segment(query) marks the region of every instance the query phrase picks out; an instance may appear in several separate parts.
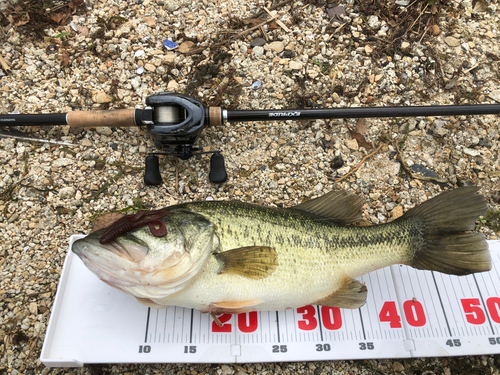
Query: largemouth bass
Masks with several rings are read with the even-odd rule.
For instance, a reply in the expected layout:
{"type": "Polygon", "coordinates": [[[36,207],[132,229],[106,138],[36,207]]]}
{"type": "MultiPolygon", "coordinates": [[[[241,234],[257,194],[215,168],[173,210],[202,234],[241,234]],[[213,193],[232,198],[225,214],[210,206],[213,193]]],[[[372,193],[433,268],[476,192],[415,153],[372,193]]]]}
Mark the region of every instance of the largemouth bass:
{"type": "MultiPolygon", "coordinates": [[[[265,207],[236,201],[217,201],[184,203],[160,210],[161,214],[148,224],[113,225],[74,242],[72,249],[92,272],[104,282],[137,298],[141,303],[154,307],[178,306],[197,309],[214,314],[247,312],[258,310],[280,310],[314,304],[346,308],[358,308],[366,302],[367,288],[355,278],[383,267],[395,264],[409,265],[415,268],[459,275],[491,270],[490,254],[483,234],[473,231],[477,217],[486,213],[486,202],[476,187],[465,187],[444,193],[408,211],[401,217],[386,224],[367,226],[348,225],[359,221],[363,200],[343,191],[335,191],[290,208],[265,207]],[[166,230],[158,235],[160,227],[166,230]]],[[[131,223],[139,219],[128,217],[131,223]]]]}

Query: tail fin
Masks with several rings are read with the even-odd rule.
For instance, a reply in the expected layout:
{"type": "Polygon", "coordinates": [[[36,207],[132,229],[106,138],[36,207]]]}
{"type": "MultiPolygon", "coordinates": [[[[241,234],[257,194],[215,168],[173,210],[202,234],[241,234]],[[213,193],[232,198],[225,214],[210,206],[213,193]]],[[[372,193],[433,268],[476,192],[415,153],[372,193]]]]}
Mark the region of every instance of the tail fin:
{"type": "Polygon", "coordinates": [[[471,273],[489,271],[491,267],[491,260],[488,246],[482,233],[469,232],[474,229],[476,219],[487,212],[486,200],[483,195],[475,194],[480,188],[474,187],[465,187],[444,193],[423,203],[407,212],[401,219],[415,219],[424,230],[423,241],[418,244],[412,261],[410,265],[415,268],[442,272],[457,275],[466,275],[471,273]]]}

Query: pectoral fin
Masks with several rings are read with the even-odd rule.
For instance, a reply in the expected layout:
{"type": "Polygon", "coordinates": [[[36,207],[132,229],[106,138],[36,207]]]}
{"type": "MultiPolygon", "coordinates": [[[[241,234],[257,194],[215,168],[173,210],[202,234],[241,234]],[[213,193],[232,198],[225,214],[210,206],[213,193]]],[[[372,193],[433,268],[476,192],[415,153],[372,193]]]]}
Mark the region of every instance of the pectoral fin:
{"type": "Polygon", "coordinates": [[[343,285],[340,288],[330,295],[314,303],[319,305],[353,309],[361,307],[365,304],[367,295],[367,289],[365,285],[354,279],[349,277],[345,277],[343,285]]]}
{"type": "Polygon", "coordinates": [[[278,265],[277,253],[274,248],[266,246],[250,246],[230,250],[215,254],[214,255],[221,266],[218,272],[220,274],[237,274],[252,279],[261,279],[270,276],[276,269],[278,265]]]}

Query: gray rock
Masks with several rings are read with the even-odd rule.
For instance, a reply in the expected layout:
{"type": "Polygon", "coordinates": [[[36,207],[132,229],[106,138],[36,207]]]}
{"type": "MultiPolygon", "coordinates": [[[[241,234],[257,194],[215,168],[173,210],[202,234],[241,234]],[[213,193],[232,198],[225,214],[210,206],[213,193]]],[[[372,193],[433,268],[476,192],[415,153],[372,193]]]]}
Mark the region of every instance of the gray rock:
{"type": "Polygon", "coordinates": [[[448,129],[445,128],[445,126],[447,122],[445,121],[440,120],[436,120],[433,127],[433,131],[435,135],[442,137],[448,134],[448,129]]]}
{"type": "Polygon", "coordinates": [[[458,47],[460,44],[460,40],[451,36],[449,36],[444,39],[444,40],[447,45],[451,47],[458,47]]]}
{"type": "Polygon", "coordinates": [[[257,46],[253,48],[253,54],[258,57],[263,56],[264,54],[264,48],[260,46],[257,46]]]}
{"type": "Polygon", "coordinates": [[[495,90],[491,92],[488,96],[492,99],[498,102],[500,102],[500,90],[495,90]]]}
{"type": "Polygon", "coordinates": [[[65,187],[59,190],[58,196],[62,199],[69,199],[74,197],[76,192],[75,188],[70,186],[71,187],[65,187]]]}
{"type": "Polygon", "coordinates": [[[96,130],[97,133],[101,135],[108,136],[110,136],[112,133],[112,129],[108,127],[97,127],[96,130]]]}
{"type": "Polygon", "coordinates": [[[68,166],[74,164],[75,160],[74,159],[66,158],[59,158],[54,162],[54,166],[59,167],[63,167],[68,166]]]}
{"type": "Polygon", "coordinates": [[[139,77],[136,77],[132,79],[131,78],[130,83],[134,89],[134,90],[138,90],[141,84],[141,81],[139,77]]]}
{"type": "Polygon", "coordinates": [[[255,38],[250,44],[251,47],[253,48],[257,46],[263,46],[268,42],[263,38],[255,38]]]}
{"type": "Polygon", "coordinates": [[[57,223],[57,216],[51,213],[48,213],[46,216],[39,221],[38,227],[43,230],[47,230],[53,228],[57,223]]]}
{"type": "Polygon", "coordinates": [[[401,372],[405,370],[404,366],[399,362],[395,361],[397,362],[393,362],[392,367],[394,371],[396,371],[401,372]]]}
{"type": "Polygon", "coordinates": [[[478,150],[468,148],[464,148],[463,151],[463,153],[469,156],[476,157],[481,155],[480,151],[478,150]]]}
{"type": "Polygon", "coordinates": [[[377,16],[376,16],[373,15],[368,17],[367,22],[370,28],[374,30],[376,30],[380,29],[381,25],[381,21],[379,20],[377,16]]]}
{"type": "Polygon", "coordinates": [[[269,49],[277,53],[281,53],[284,49],[285,47],[283,43],[279,41],[275,41],[277,42],[273,42],[266,46],[266,49],[269,49]]]}

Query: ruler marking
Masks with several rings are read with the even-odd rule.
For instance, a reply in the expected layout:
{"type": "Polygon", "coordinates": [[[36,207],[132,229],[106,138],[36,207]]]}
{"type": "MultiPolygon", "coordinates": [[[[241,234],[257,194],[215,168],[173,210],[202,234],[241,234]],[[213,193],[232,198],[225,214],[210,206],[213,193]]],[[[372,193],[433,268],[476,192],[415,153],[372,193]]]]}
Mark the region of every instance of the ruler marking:
{"type": "MultiPolygon", "coordinates": [[[[440,333],[439,337],[447,335],[443,333],[443,328],[439,323],[438,312],[436,308],[436,304],[435,303],[431,303],[431,305],[434,311],[434,314],[436,318],[436,320],[439,325],[439,331],[436,328],[436,332],[439,332],[441,332],[440,333]]],[[[428,295],[431,296],[431,302],[432,302],[433,298],[432,297],[433,293],[431,291],[431,284],[428,279],[429,276],[433,276],[431,271],[424,271],[426,282],[427,287],[428,295]]],[[[430,323],[431,327],[432,329],[432,323],[431,325],[430,323]]]]}
{"type": "MultiPolygon", "coordinates": [[[[498,280],[499,278],[500,280],[500,276],[499,271],[496,267],[492,268],[494,269],[498,280]]],[[[500,251],[497,256],[498,260],[499,262],[500,260],[500,251]]],[[[495,290],[496,292],[496,287],[495,290]]]]}
{"type": "Polygon", "coordinates": [[[441,296],[434,273],[432,270],[431,273],[434,283],[438,296],[438,297],[442,310],[445,320],[447,328],[448,328],[449,336],[453,336],[452,333],[448,320],[441,296]]]}
{"type": "Polygon", "coordinates": [[[361,324],[362,331],[364,340],[366,340],[366,335],[364,327],[363,317],[362,315],[361,308],[358,309],[359,312],[361,324]]]}
{"type": "MultiPolygon", "coordinates": [[[[455,301],[457,301],[458,309],[456,310],[452,308],[451,312],[455,319],[455,323],[459,321],[455,315],[461,312],[460,305],[460,298],[457,293],[457,289],[455,284],[458,283],[462,292],[462,296],[465,297],[466,295],[464,289],[462,285],[462,281],[469,284],[468,277],[461,278],[454,276],[446,276],[450,281],[454,295],[455,295],[455,301]],[[456,279],[456,282],[452,281],[456,279]]],[[[461,331],[463,336],[469,335],[473,335],[472,328],[468,326],[465,314],[460,313],[460,317],[462,321],[462,327],[457,331],[461,331]]],[[[448,300],[450,307],[452,307],[449,293],[447,294],[448,300]]],[[[444,279],[445,275],[441,275],[441,279],[444,279]]]]}
{"type": "MultiPolygon", "coordinates": [[[[421,277],[419,277],[420,273],[419,275],[415,270],[415,272],[417,276],[417,282],[419,293],[420,293],[419,297],[419,299],[421,295],[423,301],[424,291],[421,282],[421,277]]],[[[425,303],[421,305],[424,311],[424,316],[429,316],[429,312],[427,307],[425,303]]],[[[428,323],[431,328],[432,326],[432,320],[428,319],[426,319],[426,324],[428,323]]],[[[425,328],[423,329],[424,333],[423,332],[424,337],[427,337],[426,333],[425,335],[425,330],[427,330],[427,332],[429,332],[428,328],[426,329],[425,328]]],[[[427,283],[425,277],[425,272],[423,275],[423,280],[427,286],[427,283]]],[[[413,286],[411,279],[410,280],[413,286]]],[[[415,297],[415,296],[416,295],[412,296],[415,297]]]]}
{"type": "Polygon", "coordinates": [[[263,324],[262,313],[258,313],[258,325],[260,332],[260,336],[261,338],[265,335],[263,335],[263,330],[262,328],[263,324]]]}
{"type": "MultiPolygon", "coordinates": [[[[296,310],[292,310],[293,322],[294,332],[293,339],[292,337],[292,342],[297,342],[297,326],[296,322],[298,321],[296,316],[295,314],[296,310]],[[294,338],[295,341],[293,341],[294,338]]],[[[286,324],[288,331],[288,318],[286,324]]]]}
{"type": "MultiPolygon", "coordinates": [[[[388,297],[391,299],[390,287],[388,281],[388,276],[386,270],[381,271],[383,272],[384,279],[386,286],[385,290],[386,289],[388,293],[388,297]]],[[[397,338],[394,336],[399,336],[400,331],[396,330],[390,330],[392,331],[385,331],[387,337],[387,332],[388,332],[389,338],[397,338]]],[[[394,280],[393,282],[391,270],[390,272],[389,270],[389,276],[392,282],[392,284],[395,288],[394,280]]],[[[395,297],[396,301],[398,301],[397,294],[395,297]]],[[[379,282],[379,287],[380,285],[380,278],[378,278],[379,282]]]]}
{"type": "Polygon", "coordinates": [[[176,334],[176,311],[177,307],[175,306],[174,305],[173,313],[173,317],[172,322],[173,320],[172,335],[172,343],[174,342],[176,334]]]}
{"type": "Polygon", "coordinates": [[[188,340],[188,336],[186,331],[185,333],[185,328],[186,312],[186,308],[183,308],[182,311],[182,322],[181,339],[181,343],[182,341],[186,341],[188,340]],[[185,335],[186,333],[186,337],[185,335]]]}
{"type": "Polygon", "coordinates": [[[190,324],[190,328],[189,341],[190,345],[192,343],[193,331],[193,321],[194,309],[191,309],[190,324]]]}
{"type": "MultiPolygon", "coordinates": [[[[461,289],[463,297],[464,296],[466,296],[466,294],[464,290],[464,288],[462,284],[462,279],[465,283],[466,281],[469,288],[469,293],[472,294],[472,291],[470,285],[467,281],[467,278],[459,278],[458,281],[458,283],[461,289]]],[[[454,282],[453,284],[455,284],[454,282]]]]}
{"type": "Polygon", "coordinates": [[[480,298],[485,310],[489,325],[494,336],[494,334],[495,334],[488,310],[483,298],[482,293],[479,287],[475,274],[472,274],[472,275],[478,291],[479,293],[480,298]]]}
{"type": "Polygon", "coordinates": [[[163,335],[164,333],[164,341],[163,341],[165,344],[166,337],[167,321],[167,319],[168,309],[163,310],[165,311],[164,326],[163,335]]]}
{"type": "Polygon", "coordinates": [[[145,334],[145,343],[147,342],[148,334],[149,323],[150,315],[151,308],[149,307],[148,306],[147,317],[146,327],[145,334]]]}
{"type": "MultiPolygon", "coordinates": [[[[366,305],[367,309],[367,319],[369,323],[370,331],[367,333],[371,333],[372,337],[374,337],[373,326],[371,319],[370,306],[368,305],[366,305]]],[[[370,286],[371,286],[375,285],[374,284],[371,279],[372,274],[367,274],[370,286]]],[[[363,335],[365,338],[366,341],[366,333],[367,329],[365,329],[364,323],[364,321],[362,325],[363,327],[363,335]]],[[[379,328],[380,331],[381,329],[380,322],[378,322],[379,328]]],[[[374,303],[376,309],[376,303],[374,303]]],[[[372,291],[374,288],[372,286],[372,291]]],[[[376,275],[376,274],[377,273],[373,274],[376,275]]],[[[371,338],[370,336],[369,339],[371,338]]]]}
{"type": "MultiPolygon", "coordinates": [[[[472,280],[470,276],[467,276],[463,278],[455,277],[457,278],[463,294],[462,295],[463,297],[472,295],[473,294],[471,286],[472,280]],[[469,294],[465,294],[464,289],[462,282],[466,283],[469,289],[469,294]]],[[[461,314],[463,325],[464,328],[467,335],[474,335],[474,331],[472,326],[467,322],[465,314],[461,314]]],[[[462,300],[456,296],[457,301],[460,301],[462,300]]],[[[460,302],[459,302],[459,306],[460,306],[460,302]]],[[[460,307],[459,309],[460,312],[460,307]]]]}
{"type": "Polygon", "coordinates": [[[321,306],[317,305],[316,306],[318,314],[318,324],[320,332],[320,340],[323,341],[324,341],[323,337],[322,324],[321,314],[320,307],[321,306]]]}
{"type": "MultiPolygon", "coordinates": [[[[448,303],[451,309],[451,313],[454,319],[455,323],[456,323],[461,320],[460,319],[461,317],[462,325],[460,328],[456,327],[459,335],[461,331],[463,335],[467,335],[469,334],[469,330],[466,326],[465,316],[461,313],[458,319],[456,316],[456,312],[454,308],[453,310],[451,299],[450,301],[450,293],[447,293],[446,296],[448,300],[448,303]],[[465,327],[465,334],[463,332],[463,331],[465,327]]],[[[451,285],[451,288],[454,294],[454,297],[456,301],[460,301],[455,284],[452,280],[452,276],[447,275],[446,278],[450,281],[451,285]]],[[[441,279],[444,285],[444,280],[445,276],[441,274],[441,279]]],[[[463,289],[461,286],[460,279],[456,278],[457,279],[463,293],[463,289]]],[[[458,309],[460,312],[460,307],[458,309]]]]}
{"type": "Polygon", "coordinates": [[[483,279],[483,284],[487,290],[488,294],[489,295],[493,295],[497,296],[500,294],[497,290],[496,285],[498,282],[497,280],[496,283],[493,279],[492,274],[493,273],[489,272],[485,275],[482,272],[481,275],[483,279]],[[488,286],[492,286],[493,288],[493,293],[489,292],[488,287],[488,286]],[[491,283],[487,283],[485,280],[485,276],[487,276],[489,278],[490,282],[491,283]]]}
{"type": "Polygon", "coordinates": [[[277,340],[279,344],[280,342],[280,335],[279,318],[279,314],[277,310],[276,312],[276,319],[277,335],[277,340]]]}
{"type": "Polygon", "coordinates": [[[160,311],[156,310],[155,328],[154,338],[154,342],[156,343],[158,332],[157,333],[158,329],[158,314],[159,316],[158,312],[160,311]]]}

